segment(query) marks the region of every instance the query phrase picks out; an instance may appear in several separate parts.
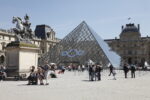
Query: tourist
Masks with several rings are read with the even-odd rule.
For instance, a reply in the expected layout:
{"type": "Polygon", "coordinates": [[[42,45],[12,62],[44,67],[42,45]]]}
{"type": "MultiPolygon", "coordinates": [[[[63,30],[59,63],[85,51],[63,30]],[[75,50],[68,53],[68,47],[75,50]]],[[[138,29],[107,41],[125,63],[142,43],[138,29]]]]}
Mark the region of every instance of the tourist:
{"type": "Polygon", "coordinates": [[[0,75],[1,73],[0,78],[1,76],[0,80],[5,80],[6,76],[7,78],[6,67],[3,65],[1,65],[0,68],[0,75]]]}
{"type": "Polygon", "coordinates": [[[28,78],[27,77],[28,81],[28,85],[37,85],[38,83],[37,74],[35,70],[35,66],[31,66],[30,70],[30,74],[28,78]]]}
{"type": "Polygon", "coordinates": [[[61,68],[63,75],[65,71],[65,66],[61,66],[63,67],[61,68]]]}
{"type": "Polygon", "coordinates": [[[116,80],[116,73],[117,75],[115,68],[113,66],[113,79],[116,80]]]}
{"type": "Polygon", "coordinates": [[[85,65],[82,65],[81,67],[82,71],[83,73],[85,69],[85,65]]]}
{"type": "Polygon", "coordinates": [[[135,65],[131,65],[131,69],[130,67],[131,73],[131,78],[135,78],[135,73],[136,69],[135,65]]]}
{"type": "Polygon", "coordinates": [[[112,73],[113,76],[113,68],[112,63],[109,67],[110,75],[109,73],[109,77],[112,73]]]}
{"type": "Polygon", "coordinates": [[[61,74],[64,74],[65,70],[65,66],[63,65],[61,66],[60,67],[60,71],[57,73],[61,74]]]}
{"type": "Polygon", "coordinates": [[[81,65],[78,65],[77,69],[79,73],[80,72],[82,71],[81,65]]]}
{"type": "Polygon", "coordinates": [[[44,85],[43,81],[44,77],[44,76],[43,72],[44,73],[43,69],[39,66],[37,69],[37,73],[39,81],[40,81],[40,85],[44,85]]]}
{"type": "Polygon", "coordinates": [[[95,81],[96,81],[96,65],[92,65],[92,71],[93,69],[92,74],[92,76],[95,81]]]}
{"type": "Polygon", "coordinates": [[[71,65],[68,66],[68,71],[71,71],[72,69],[71,65]]]}
{"type": "Polygon", "coordinates": [[[99,65],[97,65],[96,68],[96,74],[99,82],[101,79],[101,74],[102,68],[101,64],[99,65]]]}
{"type": "Polygon", "coordinates": [[[125,76],[125,78],[127,78],[127,74],[129,70],[128,66],[126,65],[128,64],[124,64],[123,68],[125,76]]]}
{"type": "Polygon", "coordinates": [[[48,80],[48,79],[50,75],[50,68],[51,68],[49,64],[48,63],[47,61],[46,63],[43,67],[43,71],[44,77],[46,81],[46,85],[49,85],[48,80]]]}
{"type": "Polygon", "coordinates": [[[89,80],[92,81],[93,81],[93,77],[92,72],[93,74],[92,65],[89,65],[89,80]]]}

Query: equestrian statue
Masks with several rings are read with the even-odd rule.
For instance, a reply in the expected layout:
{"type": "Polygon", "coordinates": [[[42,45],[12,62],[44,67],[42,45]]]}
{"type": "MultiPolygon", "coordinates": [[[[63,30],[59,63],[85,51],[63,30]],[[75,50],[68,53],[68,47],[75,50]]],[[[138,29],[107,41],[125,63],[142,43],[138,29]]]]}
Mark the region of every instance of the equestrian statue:
{"type": "Polygon", "coordinates": [[[15,24],[16,22],[16,28],[13,28],[14,33],[16,34],[17,40],[18,41],[30,42],[30,39],[34,38],[33,37],[32,31],[30,27],[31,25],[31,23],[29,21],[29,16],[26,14],[24,17],[24,21],[19,17],[13,17],[12,23],[15,24]]]}

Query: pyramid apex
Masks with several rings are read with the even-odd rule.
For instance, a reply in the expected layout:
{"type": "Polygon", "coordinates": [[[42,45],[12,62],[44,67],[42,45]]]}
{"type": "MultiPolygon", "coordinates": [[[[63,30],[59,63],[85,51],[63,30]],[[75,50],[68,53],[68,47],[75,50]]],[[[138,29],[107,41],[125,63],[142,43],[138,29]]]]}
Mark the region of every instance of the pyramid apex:
{"type": "Polygon", "coordinates": [[[84,20],[80,23],[87,24],[84,20]]]}

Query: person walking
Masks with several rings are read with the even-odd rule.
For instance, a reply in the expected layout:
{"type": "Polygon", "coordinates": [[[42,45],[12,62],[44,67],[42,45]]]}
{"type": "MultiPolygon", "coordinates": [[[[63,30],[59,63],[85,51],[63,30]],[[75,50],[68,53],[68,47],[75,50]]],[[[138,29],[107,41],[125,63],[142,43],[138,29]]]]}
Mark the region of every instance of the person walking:
{"type": "Polygon", "coordinates": [[[89,80],[92,81],[93,81],[93,72],[92,65],[89,65],[89,80]]]}
{"type": "Polygon", "coordinates": [[[101,79],[101,74],[102,68],[101,64],[99,65],[97,65],[96,68],[96,74],[99,82],[101,79]]]}
{"type": "Polygon", "coordinates": [[[110,75],[109,73],[109,77],[112,73],[113,76],[113,68],[112,63],[109,67],[110,75]]]}
{"type": "Polygon", "coordinates": [[[117,75],[116,70],[113,66],[113,79],[116,80],[116,73],[117,75]]]}
{"type": "Polygon", "coordinates": [[[92,71],[93,69],[92,74],[92,76],[95,81],[96,81],[96,65],[92,65],[92,71]]]}
{"type": "Polygon", "coordinates": [[[135,65],[131,65],[131,70],[130,68],[131,72],[131,78],[135,78],[135,72],[136,70],[135,65]]]}
{"type": "Polygon", "coordinates": [[[128,66],[126,65],[128,64],[124,64],[123,68],[125,76],[125,78],[127,78],[127,74],[129,70],[128,66]]]}

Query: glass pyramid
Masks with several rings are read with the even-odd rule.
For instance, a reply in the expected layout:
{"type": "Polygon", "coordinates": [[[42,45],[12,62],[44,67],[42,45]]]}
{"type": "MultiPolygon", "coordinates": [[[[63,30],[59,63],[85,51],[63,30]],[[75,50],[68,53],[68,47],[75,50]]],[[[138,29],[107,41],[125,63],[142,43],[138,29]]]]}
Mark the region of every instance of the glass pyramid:
{"type": "Polygon", "coordinates": [[[84,20],[81,24],[80,24],[71,32],[63,39],[56,45],[47,53],[42,56],[39,62],[39,64],[41,64],[45,62],[43,61],[48,61],[49,63],[66,64],[72,63],[83,64],[88,64],[91,62],[96,63],[100,63],[104,65],[105,66],[109,64],[111,64],[115,67],[119,67],[120,65],[120,56],[118,56],[115,52],[111,51],[109,47],[98,34],[93,31],[86,23],[84,20]]]}

